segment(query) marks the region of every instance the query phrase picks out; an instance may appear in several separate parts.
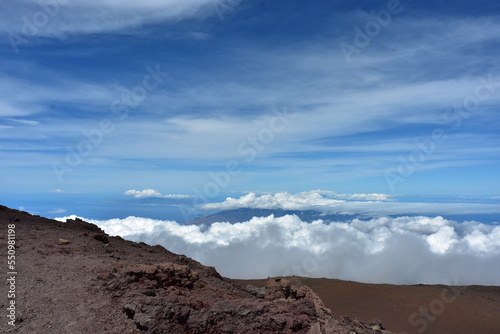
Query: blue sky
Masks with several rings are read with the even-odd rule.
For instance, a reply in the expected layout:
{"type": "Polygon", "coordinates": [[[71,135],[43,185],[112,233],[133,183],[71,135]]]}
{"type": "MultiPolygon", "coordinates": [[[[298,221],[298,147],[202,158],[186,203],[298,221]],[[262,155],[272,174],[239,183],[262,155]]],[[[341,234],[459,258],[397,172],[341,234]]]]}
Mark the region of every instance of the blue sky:
{"type": "MultiPolygon", "coordinates": [[[[179,218],[178,207],[208,202],[223,202],[226,195],[237,198],[250,192],[274,194],[278,192],[298,193],[321,189],[346,194],[388,194],[395,202],[480,202],[491,207],[476,213],[500,214],[499,188],[500,180],[500,62],[500,4],[496,1],[346,1],[144,0],[140,2],[111,0],[103,1],[55,0],[42,2],[25,0],[2,2],[0,52],[0,199],[3,204],[44,215],[79,214],[98,219],[130,216],[179,218]],[[161,194],[183,196],[135,198],[124,194],[129,190],[140,190],[153,189],[161,194]]],[[[441,214],[438,208],[429,214],[441,214]]]]}

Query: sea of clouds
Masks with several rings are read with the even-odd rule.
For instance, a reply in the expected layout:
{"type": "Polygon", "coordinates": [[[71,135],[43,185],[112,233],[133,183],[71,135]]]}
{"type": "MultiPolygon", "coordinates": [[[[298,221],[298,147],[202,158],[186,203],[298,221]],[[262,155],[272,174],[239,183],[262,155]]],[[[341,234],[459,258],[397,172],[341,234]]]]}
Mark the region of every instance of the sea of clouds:
{"type": "MultiPolygon", "coordinates": [[[[99,220],[83,219],[97,225],[110,235],[118,235],[129,240],[140,241],[153,245],[159,244],[173,252],[187,255],[206,265],[215,266],[222,275],[233,278],[260,278],[290,275],[334,278],[376,283],[411,284],[423,283],[500,285],[500,226],[471,221],[460,223],[440,217],[383,217],[366,220],[355,219],[351,221],[326,223],[320,220],[309,223],[294,215],[278,217],[271,215],[266,217],[255,217],[248,221],[233,224],[222,222],[206,226],[186,225],[175,222],[136,217],[121,219],[99,220]]],[[[64,221],[68,217],[58,219],[64,221]]]]}

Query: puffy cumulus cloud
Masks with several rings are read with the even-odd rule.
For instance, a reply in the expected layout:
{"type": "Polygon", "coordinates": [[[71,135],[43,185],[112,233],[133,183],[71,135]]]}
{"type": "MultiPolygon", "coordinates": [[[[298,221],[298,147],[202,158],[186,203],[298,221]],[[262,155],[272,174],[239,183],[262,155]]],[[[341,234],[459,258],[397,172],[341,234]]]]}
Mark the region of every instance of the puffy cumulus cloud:
{"type": "Polygon", "coordinates": [[[386,201],[390,200],[390,199],[389,195],[383,194],[371,193],[373,194],[353,194],[339,195],[339,196],[339,198],[345,198],[349,200],[353,200],[372,201],[386,201]],[[344,196],[342,197],[340,197],[340,196],[344,196]]]}
{"type": "Polygon", "coordinates": [[[97,225],[112,235],[119,235],[130,240],[141,241],[154,245],[159,244],[174,252],[184,254],[208,265],[215,266],[221,274],[234,278],[259,278],[271,276],[292,275],[335,278],[365,282],[378,282],[400,284],[433,283],[486,284],[500,285],[500,226],[490,225],[474,222],[459,223],[439,217],[384,217],[368,220],[355,219],[347,222],[324,223],[321,219],[308,224],[293,214],[280,217],[271,216],[265,217],[255,217],[249,221],[233,224],[221,222],[208,226],[182,225],[174,221],[165,221],[135,217],[99,221],[84,219],[97,225]]]}
{"type": "Polygon", "coordinates": [[[125,195],[130,196],[141,199],[142,198],[161,198],[178,199],[183,199],[192,197],[188,195],[169,194],[165,195],[153,189],[146,189],[141,191],[135,190],[129,190],[124,193],[125,195]]]}
{"type": "Polygon", "coordinates": [[[69,34],[81,34],[123,31],[129,31],[133,28],[140,27],[146,24],[151,24],[163,22],[173,22],[194,17],[205,17],[217,14],[217,10],[221,5],[223,0],[145,0],[141,1],[109,0],[51,0],[42,2],[34,0],[20,0],[3,5],[4,20],[0,26],[0,31],[11,33],[22,34],[28,31],[31,35],[55,37],[63,37],[69,34]]]}
{"type": "Polygon", "coordinates": [[[209,203],[202,205],[201,209],[212,210],[227,210],[243,208],[266,209],[301,210],[320,210],[338,208],[340,204],[344,203],[348,200],[363,201],[388,201],[391,196],[383,194],[338,194],[332,191],[318,190],[311,191],[294,194],[286,192],[280,192],[273,194],[261,194],[259,197],[255,192],[251,192],[239,198],[228,197],[224,202],[218,203],[209,203]]]}
{"type": "Polygon", "coordinates": [[[281,192],[274,194],[266,194],[259,196],[252,192],[238,198],[227,197],[223,203],[208,203],[201,206],[202,209],[209,210],[227,210],[243,208],[268,209],[300,210],[317,208],[336,204],[342,202],[337,200],[326,198],[319,192],[307,192],[296,194],[296,195],[285,192],[281,192]]]}

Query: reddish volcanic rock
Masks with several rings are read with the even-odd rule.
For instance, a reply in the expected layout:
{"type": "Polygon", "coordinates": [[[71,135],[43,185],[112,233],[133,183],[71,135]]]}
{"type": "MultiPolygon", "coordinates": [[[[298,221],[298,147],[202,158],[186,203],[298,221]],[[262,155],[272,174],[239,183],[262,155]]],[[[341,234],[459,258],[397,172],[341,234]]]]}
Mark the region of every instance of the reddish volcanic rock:
{"type": "MultiPolygon", "coordinates": [[[[63,223],[35,216],[0,206],[0,226],[5,232],[9,224],[15,224],[16,244],[16,314],[15,327],[2,320],[0,328],[3,332],[28,333],[253,333],[283,333],[316,334],[339,333],[353,334],[386,333],[380,323],[367,325],[359,321],[346,318],[336,320],[317,295],[308,286],[296,287],[285,279],[269,278],[265,290],[250,286],[245,288],[226,278],[221,277],[214,268],[205,266],[184,256],[171,253],[162,247],[130,242],[118,237],[109,237],[96,226],[77,219],[63,223]],[[69,243],[58,243],[59,239],[69,240],[69,243]]],[[[0,299],[1,308],[5,311],[9,302],[5,296],[0,299]]],[[[4,232],[1,238],[4,245],[6,237],[4,232]]]]}

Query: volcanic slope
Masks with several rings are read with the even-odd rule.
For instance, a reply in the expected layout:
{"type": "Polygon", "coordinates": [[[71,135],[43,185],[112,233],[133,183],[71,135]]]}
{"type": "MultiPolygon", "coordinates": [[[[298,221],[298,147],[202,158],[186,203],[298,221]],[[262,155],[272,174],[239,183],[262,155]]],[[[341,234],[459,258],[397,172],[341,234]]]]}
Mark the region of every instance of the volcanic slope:
{"type": "Polygon", "coordinates": [[[245,333],[353,334],[389,333],[378,320],[367,324],[351,318],[335,318],[315,293],[307,286],[295,287],[287,279],[273,278],[267,280],[265,289],[243,286],[218,274],[215,268],[205,266],[185,256],[174,254],[162,247],[127,241],[119,237],[110,237],[96,226],[78,219],[59,222],[0,206],[0,245],[5,251],[4,270],[16,272],[0,300],[0,309],[4,312],[0,326],[0,332],[27,333],[245,333]],[[9,228],[11,233],[10,240],[15,236],[15,266],[11,269],[6,268],[9,228]],[[7,289],[14,290],[15,298],[8,298],[7,289]],[[15,310],[6,310],[14,300],[15,310]],[[9,314],[16,319],[10,324],[9,314]]]}

